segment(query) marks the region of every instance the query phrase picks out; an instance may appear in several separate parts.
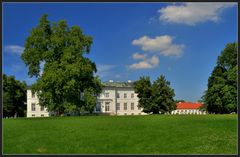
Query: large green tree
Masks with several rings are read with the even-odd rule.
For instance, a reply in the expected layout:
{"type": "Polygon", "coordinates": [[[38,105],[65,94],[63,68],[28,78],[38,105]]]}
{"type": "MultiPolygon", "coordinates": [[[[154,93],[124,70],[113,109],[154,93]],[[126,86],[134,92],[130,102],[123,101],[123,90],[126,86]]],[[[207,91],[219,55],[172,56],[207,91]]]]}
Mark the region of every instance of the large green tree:
{"type": "Polygon", "coordinates": [[[229,43],[221,53],[217,60],[217,64],[214,68],[212,73],[208,80],[208,89],[204,92],[203,99],[204,103],[206,104],[206,108],[209,113],[222,113],[220,114],[226,113],[237,112],[237,44],[235,43],[229,43]]]}
{"type": "Polygon", "coordinates": [[[25,48],[22,57],[23,60],[28,67],[28,73],[30,77],[37,77],[37,81],[32,87],[34,91],[36,91],[39,97],[39,104],[47,107],[49,111],[52,111],[61,114],[65,112],[78,110],[84,106],[86,101],[81,96],[84,91],[90,88],[92,89],[92,94],[97,94],[101,92],[101,84],[99,79],[95,78],[94,74],[97,70],[95,63],[85,56],[90,53],[90,49],[92,42],[92,37],[85,35],[79,26],[75,26],[69,27],[64,19],[57,22],[55,22],[51,25],[47,18],[47,15],[43,15],[41,18],[39,23],[36,28],[33,28],[25,43],[25,48]],[[45,63],[41,72],[40,63],[45,63]]]}
{"type": "Polygon", "coordinates": [[[16,80],[14,76],[8,76],[4,74],[3,75],[3,117],[15,117],[13,116],[21,117],[26,116],[26,84],[23,80],[23,82],[16,80]]]}
{"type": "Polygon", "coordinates": [[[173,98],[175,95],[174,91],[170,86],[170,82],[166,80],[164,76],[162,75],[156,79],[153,83],[152,87],[153,89],[153,94],[152,92],[153,97],[153,101],[152,105],[155,107],[152,109],[157,110],[153,113],[156,113],[160,111],[160,113],[164,114],[165,113],[169,113],[174,110],[176,109],[176,103],[175,103],[173,98]]]}
{"type": "Polygon", "coordinates": [[[151,102],[152,92],[152,87],[150,79],[150,77],[143,77],[145,76],[141,77],[140,78],[138,81],[134,82],[134,88],[135,92],[138,94],[139,102],[138,100],[139,104],[139,107],[143,108],[143,112],[149,113],[152,112],[151,102]]]}
{"type": "Polygon", "coordinates": [[[148,113],[159,114],[169,113],[176,108],[176,104],[174,101],[173,97],[175,96],[174,91],[170,86],[170,82],[166,80],[164,76],[162,75],[156,79],[152,85],[149,77],[140,77],[140,79],[134,83],[134,87],[135,91],[138,95],[139,101],[139,107],[142,107],[144,112],[148,113]]]}

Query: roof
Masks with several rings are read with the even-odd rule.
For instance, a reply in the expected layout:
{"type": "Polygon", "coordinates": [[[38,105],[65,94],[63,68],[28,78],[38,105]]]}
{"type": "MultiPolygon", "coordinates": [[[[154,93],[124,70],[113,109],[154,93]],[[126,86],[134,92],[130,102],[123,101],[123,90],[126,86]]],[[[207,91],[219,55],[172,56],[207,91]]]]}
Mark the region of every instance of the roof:
{"type": "Polygon", "coordinates": [[[108,87],[133,87],[133,82],[103,82],[103,84],[102,82],[103,86],[108,87]]]}
{"type": "Polygon", "coordinates": [[[190,102],[178,102],[177,105],[177,109],[198,109],[204,105],[198,102],[194,103],[190,102]]]}

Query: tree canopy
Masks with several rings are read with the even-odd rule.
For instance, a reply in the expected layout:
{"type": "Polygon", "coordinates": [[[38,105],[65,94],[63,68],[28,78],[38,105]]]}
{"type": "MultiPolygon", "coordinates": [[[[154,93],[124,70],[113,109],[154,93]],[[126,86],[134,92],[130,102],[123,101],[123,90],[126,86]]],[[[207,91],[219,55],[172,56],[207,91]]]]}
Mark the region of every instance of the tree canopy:
{"type": "Polygon", "coordinates": [[[206,105],[206,108],[209,113],[226,113],[237,112],[237,47],[236,49],[237,45],[236,43],[229,43],[229,45],[228,43],[223,51],[222,51],[220,56],[218,56],[217,63],[212,72],[211,75],[208,80],[208,88],[205,92],[203,96],[203,100],[206,105]]]}
{"type": "Polygon", "coordinates": [[[173,97],[175,96],[174,91],[170,86],[170,82],[166,80],[164,76],[162,75],[158,77],[152,84],[149,77],[140,77],[140,79],[134,83],[134,87],[135,91],[138,95],[139,101],[139,107],[142,107],[144,112],[149,113],[157,114],[161,113],[162,114],[166,113],[170,113],[171,111],[176,109],[176,104],[174,101],[173,97]]]}
{"type": "Polygon", "coordinates": [[[18,117],[22,117],[26,115],[26,84],[23,80],[23,82],[16,80],[14,76],[8,76],[4,74],[3,75],[3,117],[12,117],[16,116],[18,117]]]}
{"type": "Polygon", "coordinates": [[[90,48],[93,41],[92,37],[85,35],[79,26],[75,26],[69,27],[64,19],[54,23],[51,25],[47,18],[46,14],[41,17],[41,18],[39,23],[36,28],[33,28],[25,43],[25,48],[21,57],[28,67],[28,73],[30,77],[37,77],[36,83],[32,85],[33,90],[37,92],[39,99],[39,104],[47,107],[49,111],[53,111],[59,114],[72,111],[79,111],[86,103],[85,99],[82,99],[82,94],[86,91],[91,91],[92,96],[101,92],[101,84],[99,79],[93,75],[97,72],[97,69],[95,63],[85,56],[90,53],[90,48]],[[44,63],[44,66],[41,72],[40,63],[44,63]]]}

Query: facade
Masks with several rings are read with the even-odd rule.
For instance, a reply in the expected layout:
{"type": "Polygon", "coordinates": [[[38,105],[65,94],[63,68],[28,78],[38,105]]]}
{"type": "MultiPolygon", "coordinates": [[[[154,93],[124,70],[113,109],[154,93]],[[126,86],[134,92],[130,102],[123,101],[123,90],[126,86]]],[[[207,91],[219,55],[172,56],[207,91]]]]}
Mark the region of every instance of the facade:
{"type": "MultiPolygon", "coordinates": [[[[137,95],[134,91],[133,85],[131,81],[125,82],[114,82],[110,80],[109,82],[103,83],[104,86],[102,92],[97,98],[96,106],[94,110],[95,113],[103,113],[113,115],[146,115],[146,113],[142,112],[142,108],[138,108],[138,99],[137,95]]],[[[39,101],[36,94],[32,93],[31,89],[27,89],[27,117],[47,117],[51,114],[47,111],[47,108],[41,107],[38,103],[39,101]]]]}
{"type": "Polygon", "coordinates": [[[171,114],[206,114],[206,111],[200,110],[200,108],[204,105],[198,102],[197,103],[187,102],[178,102],[177,105],[177,109],[171,112],[171,114]]]}
{"type": "Polygon", "coordinates": [[[39,104],[38,106],[39,100],[37,97],[36,93],[33,93],[30,88],[29,90],[28,88],[27,93],[27,117],[48,117],[49,115],[49,111],[48,113],[47,108],[43,107],[42,108],[39,104]]]}

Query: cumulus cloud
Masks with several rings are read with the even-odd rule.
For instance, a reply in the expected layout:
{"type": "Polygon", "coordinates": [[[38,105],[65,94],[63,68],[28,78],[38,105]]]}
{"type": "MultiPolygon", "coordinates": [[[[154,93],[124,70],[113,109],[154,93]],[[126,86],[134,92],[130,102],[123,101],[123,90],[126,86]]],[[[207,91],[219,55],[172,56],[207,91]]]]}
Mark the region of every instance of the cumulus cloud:
{"type": "Polygon", "coordinates": [[[116,67],[116,65],[104,64],[98,64],[97,67],[97,74],[102,78],[107,78],[112,77],[113,74],[112,69],[116,67]]]}
{"type": "Polygon", "coordinates": [[[16,45],[9,45],[5,46],[5,49],[3,49],[7,52],[15,54],[20,55],[23,53],[24,49],[24,47],[16,45]]]}
{"type": "Polygon", "coordinates": [[[135,54],[133,54],[133,59],[137,60],[140,59],[145,59],[147,57],[146,54],[133,53],[135,54]]]}
{"type": "Polygon", "coordinates": [[[235,3],[226,3],[222,2],[214,3],[197,3],[193,2],[195,3],[183,3],[180,5],[170,5],[166,7],[159,10],[157,11],[161,14],[160,15],[159,19],[166,22],[173,23],[179,23],[189,25],[195,25],[198,23],[209,21],[215,22],[219,21],[220,17],[219,16],[221,12],[225,9],[233,6],[237,4],[235,3]]]}
{"type": "Polygon", "coordinates": [[[158,65],[159,64],[159,60],[157,56],[151,56],[153,57],[149,60],[150,62],[154,67],[158,65]]]}
{"type": "Polygon", "coordinates": [[[161,55],[168,56],[176,56],[178,57],[182,55],[182,53],[184,46],[183,44],[173,44],[172,42],[173,38],[171,36],[167,35],[162,35],[164,36],[158,36],[154,38],[151,38],[147,36],[144,36],[138,39],[133,40],[132,43],[134,45],[140,46],[143,51],[153,52],[157,52],[161,54],[161,55]]]}
{"type": "Polygon", "coordinates": [[[150,58],[144,58],[144,60],[130,65],[129,66],[130,69],[150,69],[156,67],[159,63],[159,59],[158,57],[154,55],[155,56],[153,56],[150,58]]]}

